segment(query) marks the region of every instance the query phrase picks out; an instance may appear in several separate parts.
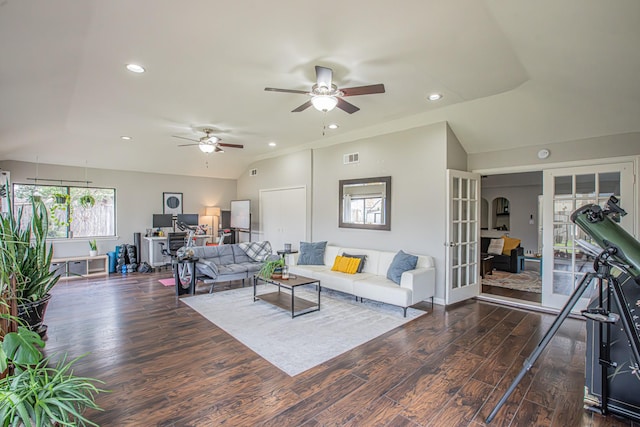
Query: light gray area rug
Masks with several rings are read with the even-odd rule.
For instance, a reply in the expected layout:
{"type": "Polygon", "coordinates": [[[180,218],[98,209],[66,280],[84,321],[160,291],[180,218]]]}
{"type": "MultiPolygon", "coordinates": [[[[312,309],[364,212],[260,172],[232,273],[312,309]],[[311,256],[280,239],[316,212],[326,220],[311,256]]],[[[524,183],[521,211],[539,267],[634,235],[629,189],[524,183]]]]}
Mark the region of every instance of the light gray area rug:
{"type": "MultiPolygon", "coordinates": [[[[253,301],[253,287],[248,287],[215,293],[184,298],[181,300],[213,323],[221,328],[272,364],[289,375],[294,376],[345,352],[426,313],[417,309],[409,308],[405,319],[401,308],[366,300],[362,303],[355,301],[355,297],[330,290],[322,290],[320,311],[309,313],[292,319],[290,313],[263,301],[253,301]]],[[[315,290],[297,288],[296,295],[312,301],[317,301],[315,290]]],[[[263,284],[259,286],[258,294],[266,292],[263,284]]]]}

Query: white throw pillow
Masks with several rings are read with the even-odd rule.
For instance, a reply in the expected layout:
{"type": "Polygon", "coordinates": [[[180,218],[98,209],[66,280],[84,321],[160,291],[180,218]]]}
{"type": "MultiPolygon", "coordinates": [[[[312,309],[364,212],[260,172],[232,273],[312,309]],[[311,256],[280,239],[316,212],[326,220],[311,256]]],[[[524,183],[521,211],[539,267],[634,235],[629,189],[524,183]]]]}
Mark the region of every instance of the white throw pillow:
{"type": "Polygon", "coordinates": [[[487,251],[488,254],[501,255],[503,250],[504,244],[504,240],[501,238],[497,239],[491,239],[490,244],[487,251]]]}

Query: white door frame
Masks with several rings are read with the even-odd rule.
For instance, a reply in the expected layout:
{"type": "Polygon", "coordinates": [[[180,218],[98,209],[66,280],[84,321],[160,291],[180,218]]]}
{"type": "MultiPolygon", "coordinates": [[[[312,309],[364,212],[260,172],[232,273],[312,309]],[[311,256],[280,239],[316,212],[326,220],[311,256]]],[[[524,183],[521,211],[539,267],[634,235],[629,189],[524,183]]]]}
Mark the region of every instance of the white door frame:
{"type": "MultiPolygon", "coordinates": [[[[621,219],[621,226],[632,235],[636,234],[635,225],[636,221],[634,171],[634,162],[623,162],[577,167],[548,169],[543,172],[543,204],[544,209],[543,248],[542,306],[559,309],[564,306],[570,296],[553,292],[561,278],[567,275],[558,269],[557,274],[560,279],[554,284],[555,253],[554,246],[554,230],[556,226],[554,219],[554,208],[555,204],[554,195],[554,178],[558,176],[565,176],[584,175],[611,172],[620,172],[620,196],[623,207],[629,214],[621,219]]],[[[592,197],[558,199],[561,204],[563,199],[567,203],[575,200],[574,210],[589,202],[602,204],[605,200],[597,194],[592,197]]],[[[575,286],[580,274],[585,274],[574,269],[574,263],[575,251],[567,247],[570,255],[571,272],[576,277],[573,281],[575,286]]],[[[586,308],[589,299],[586,291],[586,297],[581,298],[572,311],[579,311],[586,308]]],[[[568,225],[572,230],[572,236],[577,236],[577,225],[568,225]]]]}
{"type": "Polygon", "coordinates": [[[445,263],[446,267],[445,278],[445,304],[448,305],[477,296],[480,292],[481,285],[480,276],[480,174],[447,169],[446,240],[445,263]]]}

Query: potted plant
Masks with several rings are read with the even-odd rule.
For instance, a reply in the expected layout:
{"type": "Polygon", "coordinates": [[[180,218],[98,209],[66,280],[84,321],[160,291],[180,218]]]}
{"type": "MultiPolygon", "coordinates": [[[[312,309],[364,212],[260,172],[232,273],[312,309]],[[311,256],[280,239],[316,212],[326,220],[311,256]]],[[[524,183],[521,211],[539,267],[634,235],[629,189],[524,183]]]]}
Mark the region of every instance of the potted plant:
{"type": "MultiPolygon", "coordinates": [[[[55,366],[51,366],[51,358],[43,358],[41,351],[45,344],[38,335],[19,325],[16,332],[8,332],[4,329],[0,330],[0,368],[4,374],[0,378],[0,426],[98,426],[83,415],[86,409],[102,410],[95,403],[96,394],[105,390],[97,388],[94,383],[102,383],[98,380],[74,375],[71,368],[78,359],[67,362],[65,354],[55,366]]],[[[1,316],[4,323],[14,329],[19,320],[5,311],[1,316]]],[[[9,305],[2,299],[2,306],[5,310],[9,305]]]]}
{"type": "Polygon", "coordinates": [[[53,253],[51,245],[47,245],[46,238],[48,230],[48,217],[46,207],[42,201],[32,200],[32,217],[30,222],[22,225],[22,208],[15,215],[9,199],[9,208],[7,213],[0,218],[0,292],[6,295],[9,290],[10,276],[14,275],[16,284],[15,291],[10,294],[18,303],[18,316],[26,321],[32,330],[37,331],[43,336],[46,332],[46,328],[43,324],[44,312],[51,297],[49,292],[59,279],[55,272],[50,270],[53,253]]]}
{"type": "Polygon", "coordinates": [[[84,208],[90,208],[94,206],[95,204],[95,199],[92,195],[88,194],[86,194],[81,197],[80,196],[79,202],[80,206],[84,208]]]}
{"type": "Polygon", "coordinates": [[[51,219],[54,224],[61,226],[66,226],[70,225],[71,221],[71,212],[70,197],[68,194],[60,193],[54,193],[53,196],[55,200],[51,207],[51,219]]]}
{"type": "Polygon", "coordinates": [[[97,256],[98,253],[97,248],[97,243],[95,239],[91,240],[89,242],[90,247],[89,256],[97,256]]]}
{"type": "Polygon", "coordinates": [[[64,193],[54,193],[53,196],[55,200],[55,204],[65,205],[69,204],[70,200],[70,196],[68,194],[64,193]]]}
{"type": "Polygon", "coordinates": [[[278,256],[278,258],[269,259],[265,261],[258,273],[259,276],[263,278],[269,279],[275,276],[278,276],[278,271],[282,269],[285,264],[285,259],[278,256]]]}

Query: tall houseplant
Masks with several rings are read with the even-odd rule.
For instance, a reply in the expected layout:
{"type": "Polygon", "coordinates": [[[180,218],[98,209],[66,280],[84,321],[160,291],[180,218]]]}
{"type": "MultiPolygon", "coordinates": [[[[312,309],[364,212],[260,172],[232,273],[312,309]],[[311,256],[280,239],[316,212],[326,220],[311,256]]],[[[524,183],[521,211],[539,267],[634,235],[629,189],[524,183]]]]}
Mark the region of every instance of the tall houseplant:
{"type": "Polygon", "coordinates": [[[48,231],[48,215],[46,207],[41,200],[33,197],[31,205],[32,213],[30,222],[22,223],[23,212],[21,207],[15,215],[9,199],[9,210],[0,217],[0,291],[4,294],[8,293],[11,274],[15,277],[16,283],[15,291],[8,295],[17,301],[19,316],[26,320],[34,331],[42,328],[42,322],[47,304],[50,298],[49,292],[57,282],[60,277],[54,272],[50,271],[51,261],[53,255],[52,244],[47,245],[46,239],[48,231]]]}
{"type": "Polygon", "coordinates": [[[44,359],[41,350],[46,345],[36,333],[21,326],[15,327],[19,320],[7,312],[8,305],[4,300],[0,300],[0,319],[5,322],[0,322],[3,327],[0,331],[0,409],[0,427],[15,426],[98,426],[83,415],[86,409],[101,410],[95,403],[96,394],[105,391],[96,387],[95,383],[102,383],[96,379],[76,376],[71,369],[77,359],[67,362],[66,355],[53,367],[49,358],[44,359]],[[9,328],[16,332],[8,332],[9,328]]]}

